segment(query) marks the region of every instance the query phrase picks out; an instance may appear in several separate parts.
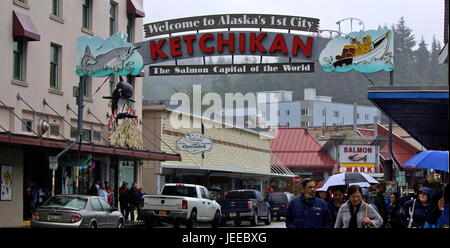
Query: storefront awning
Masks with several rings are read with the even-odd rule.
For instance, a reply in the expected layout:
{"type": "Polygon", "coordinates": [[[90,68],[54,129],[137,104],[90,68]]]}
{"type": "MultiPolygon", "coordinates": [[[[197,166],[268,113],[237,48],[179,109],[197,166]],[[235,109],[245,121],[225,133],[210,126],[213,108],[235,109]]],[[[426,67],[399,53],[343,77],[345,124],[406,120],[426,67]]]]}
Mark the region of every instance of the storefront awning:
{"type": "Polygon", "coordinates": [[[40,35],[37,29],[33,23],[30,17],[26,15],[19,12],[13,11],[13,36],[16,37],[24,37],[28,39],[28,41],[40,41],[40,35]]]}
{"type": "Polygon", "coordinates": [[[219,168],[211,166],[202,166],[187,164],[181,164],[167,163],[165,162],[160,164],[162,168],[178,169],[193,170],[206,171],[223,172],[230,173],[234,173],[252,176],[262,176],[267,177],[265,176],[276,177],[285,177],[292,178],[296,176],[293,173],[289,174],[285,174],[269,172],[262,172],[247,170],[239,168],[219,168]]]}
{"type": "Polygon", "coordinates": [[[448,148],[448,138],[449,134],[448,129],[449,122],[448,113],[449,101],[448,103],[449,90],[448,86],[377,86],[373,87],[369,87],[368,95],[368,99],[373,102],[376,106],[407,132],[415,139],[428,149],[448,148]]]}
{"type": "Polygon", "coordinates": [[[138,1],[136,0],[127,0],[127,14],[129,14],[134,16],[137,18],[141,18],[145,17],[145,12],[144,12],[142,7],[138,1]]]}
{"type": "MultiPolygon", "coordinates": [[[[82,144],[80,150],[83,152],[97,154],[102,154],[115,156],[119,156],[125,158],[133,158],[141,160],[148,160],[171,161],[181,161],[181,156],[178,154],[170,154],[151,151],[138,150],[134,150],[122,148],[107,146],[98,145],[92,144],[82,144]]],[[[59,149],[65,149],[70,143],[66,141],[62,140],[53,139],[37,137],[33,136],[21,135],[9,133],[2,132],[0,135],[0,144],[2,143],[6,144],[27,146],[44,147],[59,149]]],[[[71,150],[79,150],[79,145],[75,145],[71,150]]]]}

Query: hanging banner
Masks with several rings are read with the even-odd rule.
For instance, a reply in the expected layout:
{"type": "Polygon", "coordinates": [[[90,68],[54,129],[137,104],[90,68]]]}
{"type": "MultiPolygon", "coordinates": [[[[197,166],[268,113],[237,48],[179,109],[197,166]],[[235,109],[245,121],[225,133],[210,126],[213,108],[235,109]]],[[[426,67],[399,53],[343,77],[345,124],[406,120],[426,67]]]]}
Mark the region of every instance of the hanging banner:
{"type": "Polygon", "coordinates": [[[356,70],[363,73],[373,73],[381,70],[388,71],[392,71],[394,64],[394,55],[393,42],[394,38],[393,31],[388,29],[381,29],[377,30],[370,30],[363,32],[353,32],[344,37],[339,37],[332,40],[328,43],[319,56],[319,62],[325,72],[329,72],[333,71],[342,72],[347,72],[352,70],[356,70]]]}
{"type": "Polygon", "coordinates": [[[104,77],[111,74],[120,75],[139,75],[143,67],[143,60],[141,55],[137,51],[137,47],[130,43],[126,42],[127,38],[127,35],[119,32],[106,39],[96,36],[92,37],[86,36],[80,36],[77,40],[77,61],[76,74],[81,77],[81,76],[104,77]]]}
{"type": "Polygon", "coordinates": [[[144,25],[145,38],[166,34],[171,34],[181,32],[210,29],[231,28],[259,28],[284,29],[311,32],[317,32],[319,25],[319,19],[307,17],[293,16],[258,14],[224,14],[220,15],[214,15],[190,17],[163,21],[153,23],[149,23],[144,25]]]}

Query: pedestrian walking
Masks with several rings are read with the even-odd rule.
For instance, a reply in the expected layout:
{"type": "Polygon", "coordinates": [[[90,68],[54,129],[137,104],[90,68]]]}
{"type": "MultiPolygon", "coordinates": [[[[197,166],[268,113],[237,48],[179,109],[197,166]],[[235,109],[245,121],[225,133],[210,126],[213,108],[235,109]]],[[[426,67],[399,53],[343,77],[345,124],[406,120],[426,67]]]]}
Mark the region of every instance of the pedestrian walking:
{"type": "Polygon", "coordinates": [[[412,200],[405,203],[404,210],[404,214],[408,219],[408,228],[423,228],[425,225],[425,223],[430,216],[433,210],[432,206],[430,204],[430,200],[432,192],[431,188],[425,187],[419,188],[419,193],[417,199],[412,200]]]}
{"type": "Polygon", "coordinates": [[[122,185],[119,189],[119,196],[120,210],[126,221],[128,221],[129,211],[128,205],[129,203],[129,198],[128,194],[129,190],[128,187],[128,183],[124,181],[122,185]]]}
{"type": "Polygon", "coordinates": [[[98,192],[100,188],[100,182],[101,181],[97,180],[95,182],[90,188],[88,192],[88,194],[94,196],[98,196],[98,193],[100,192],[98,192]]]}
{"type": "Polygon", "coordinates": [[[365,188],[362,188],[362,200],[366,203],[370,205],[370,206],[374,208],[377,213],[380,214],[378,209],[374,204],[370,202],[370,198],[371,200],[369,189],[365,188]]]}
{"type": "Polygon", "coordinates": [[[337,215],[340,208],[345,202],[345,188],[343,187],[335,187],[331,189],[333,196],[329,203],[329,208],[332,218],[332,224],[334,227],[334,225],[336,221],[337,215]]]}
{"type": "Polygon", "coordinates": [[[129,203],[128,203],[130,215],[131,219],[129,220],[134,223],[135,221],[135,210],[140,211],[139,192],[139,187],[137,183],[133,183],[131,188],[128,193],[129,197],[129,203]]]}
{"type": "Polygon", "coordinates": [[[137,207],[138,216],[138,220],[141,220],[142,222],[143,219],[141,215],[141,208],[144,204],[144,195],[146,194],[143,188],[141,186],[139,189],[139,205],[137,207]]]}
{"type": "Polygon", "coordinates": [[[399,201],[400,195],[396,192],[395,192],[391,194],[390,199],[390,207],[388,213],[388,221],[385,226],[385,227],[395,229],[405,228],[401,215],[402,207],[399,201]]]}
{"type": "Polygon", "coordinates": [[[378,211],[378,212],[383,219],[383,223],[385,223],[381,226],[384,227],[384,224],[388,223],[388,213],[387,206],[386,202],[384,198],[384,194],[386,191],[386,183],[382,181],[382,182],[379,183],[376,189],[376,196],[374,202],[373,202],[376,207],[378,211]]]}
{"type": "Polygon", "coordinates": [[[299,197],[294,198],[289,204],[288,209],[286,220],[286,224],[287,228],[332,228],[332,217],[330,212],[328,208],[328,204],[323,200],[315,197],[315,193],[316,189],[315,182],[311,179],[308,178],[303,180],[302,185],[305,192],[299,197]]]}
{"type": "Polygon", "coordinates": [[[108,201],[107,201],[112,207],[114,204],[114,193],[112,189],[109,185],[109,182],[107,181],[104,182],[105,186],[105,189],[108,194],[108,201]]]}
{"type": "Polygon", "coordinates": [[[373,207],[366,203],[362,199],[362,190],[360,186],[356,185],[353,185],[348,188],[347,193],[349,200],[340,207],[337,217],[335,228],[362,228],[373,227],[377,228],[381,226],[383,222],[382,218],[376,211],[373,207]]]}
{"type": "Polygon", "coordinates": [[[328,203],[329,203],[331,199],[329,194],[326,190],[322,190],[318,191],[316,189],[316,197],[318,197],[318,198],[323,200],[328,203]]]}
{"type": "Polygon", "coordinates": [[[98,191],[98,196],[105,200],[105,202],[108,202],[108,195],[109,195],[105,188],[105,184],[100,184],[100,187],[98,191]]]}
{"type": "Polygon", "coordinates": [[[438,218],[437,223],[437,228],[449,228],[449,201],[450,195],[449,184],[447,184],[444,188],[443,197],[444,198],[440,200],[439,205],[439,209],[441,212],[441,216],[438,218]]]}

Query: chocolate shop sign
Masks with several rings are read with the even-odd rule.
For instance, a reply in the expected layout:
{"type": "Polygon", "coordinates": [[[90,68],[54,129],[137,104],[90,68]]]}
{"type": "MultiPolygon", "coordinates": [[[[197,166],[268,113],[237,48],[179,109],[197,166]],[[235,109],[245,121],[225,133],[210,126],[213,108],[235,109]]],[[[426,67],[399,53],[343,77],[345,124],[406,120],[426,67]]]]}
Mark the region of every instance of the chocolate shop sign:
{"type": "Polygon", "coordinates": [[[212,142],[211,140],[200,133],[187,133],[186,136],[177,140],[177,150],[182,151],[184,151],[193,154],[194,154],[212,150],[212,142]]]}
{"type": "Polygon", "coordinates": [[[295,34],[288,32],[263,32],[261,28],[283,29],[312,32],[317,32],[319,20],[314,18],[286,16],[243,14],[236,15],[204,16],[164,21],[145,25],[146,36],[149,40],[135,44],[143,58],[145,65],[150,65],[148,74],[153,76],[170,75],[222,74],[243,73],[281,73],[304,72],[314,72],[314,61],[318,61],[320,52],[324,49],[329,40],[315,36],[295,34]],[[311,63],[255,64],[210,65],[154,66],[153,64],[176,60],[209,56],[232,56],[235,55],[268,56],[307,60],[311,63]],[[206,29],[218,29],[221,28],[260,28],[260,31],[232,31],[195,33],[178,35],[173,33],[206,29]],[[163,34],[170,34],[170,37],[156,38],[163,34]]]}

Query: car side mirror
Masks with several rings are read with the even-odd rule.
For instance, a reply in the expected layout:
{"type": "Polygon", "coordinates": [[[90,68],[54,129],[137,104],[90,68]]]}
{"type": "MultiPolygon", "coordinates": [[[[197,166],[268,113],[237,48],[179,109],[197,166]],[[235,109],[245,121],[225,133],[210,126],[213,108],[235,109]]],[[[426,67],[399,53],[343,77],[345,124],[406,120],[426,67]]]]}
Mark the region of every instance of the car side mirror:
{"type": "Polygon", "coordinates": [[[111,207],[110,209],[110,213],[111,212],[117,211],[117,208],[113,207],[111,207]]]}

